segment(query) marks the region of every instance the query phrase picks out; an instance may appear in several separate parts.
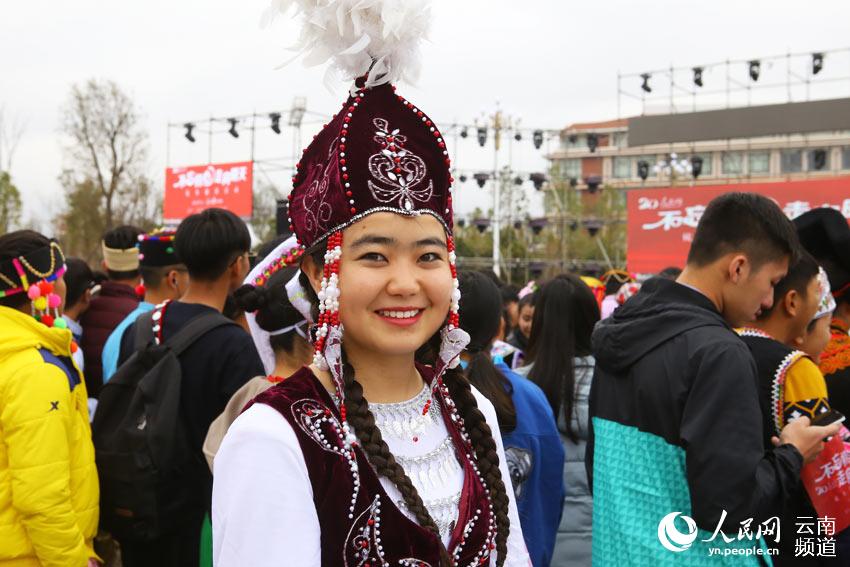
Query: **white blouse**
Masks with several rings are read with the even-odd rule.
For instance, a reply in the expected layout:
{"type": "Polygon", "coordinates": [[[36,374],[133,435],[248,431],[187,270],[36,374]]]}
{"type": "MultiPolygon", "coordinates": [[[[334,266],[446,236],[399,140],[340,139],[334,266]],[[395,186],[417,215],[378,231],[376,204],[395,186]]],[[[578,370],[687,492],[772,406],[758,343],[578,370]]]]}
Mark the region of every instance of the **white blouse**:
{"type": "MultiPolygon", "coordinates": [[[[321,565],[320,527],[307,468],[296,436],[288,421],[274,409],[264,404],[255,404],[236,419],[226,435],[215,458],[212,512],[215,567],[278,567],[284,557],[287,564],[309,567],[321,565]]],[[[444,544],[448,545],[453,525],[458,517],[458,504],[463,483],[463,471],[455,457],[449,434],[436,403],[423,417],[421,411],[428,396],[428,389],[424,388],[414,399],[394,404],[369,404],[384,440],[413,483],[439,528],[444,544]]],[[[508,492],[510,529],[506,567],[531,565],[524,542],[495,412],[491,403],[473,387],[477,403],[493,433],[500,461],[500,470],[508,492]]],[[[416,520],[405,506],[399,491],[392,482],[380,475],[380,482],[391,499],[408,518],[416,520]]],[[[496,565],[494,552],[490,565],[496,565]]]]}

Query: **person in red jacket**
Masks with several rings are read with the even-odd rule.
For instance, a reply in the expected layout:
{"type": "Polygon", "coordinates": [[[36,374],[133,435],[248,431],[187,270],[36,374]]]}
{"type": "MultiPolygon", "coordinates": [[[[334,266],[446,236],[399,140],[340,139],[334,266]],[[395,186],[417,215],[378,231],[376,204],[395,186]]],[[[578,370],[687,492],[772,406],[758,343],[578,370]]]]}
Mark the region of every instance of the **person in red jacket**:
{"type": "Polygon", "coordinates": [[[82,342],[81,346],[85,356],[85,380],[89,396],[96,399],[103,383],[102,368],[102,351],[105,343],[111,333],[126,316],[137,307],[139,300],[136,287],[141,283],[139,269],[138,237],[143,231],[137,227],[125,225],[112,229],[105,233],[102,241],[103,267],[106,271],[109,279],[101,285],[100,291],[91,301],[89,308],[80,320],[83,330],[82,342]]]}

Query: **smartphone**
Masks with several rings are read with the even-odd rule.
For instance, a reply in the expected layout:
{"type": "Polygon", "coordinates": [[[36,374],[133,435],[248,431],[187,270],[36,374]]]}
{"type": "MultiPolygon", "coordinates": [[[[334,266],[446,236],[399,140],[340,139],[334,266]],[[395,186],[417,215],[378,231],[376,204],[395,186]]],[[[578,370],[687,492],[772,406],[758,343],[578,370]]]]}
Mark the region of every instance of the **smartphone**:
{"type": "Polygon", "coordinates": [[[838,411],[832,410],[817,415],[811,421],[811,425],[820,426],[827,426],[836,423],[841,423],[845,421],[846,417],[838,411]]]}

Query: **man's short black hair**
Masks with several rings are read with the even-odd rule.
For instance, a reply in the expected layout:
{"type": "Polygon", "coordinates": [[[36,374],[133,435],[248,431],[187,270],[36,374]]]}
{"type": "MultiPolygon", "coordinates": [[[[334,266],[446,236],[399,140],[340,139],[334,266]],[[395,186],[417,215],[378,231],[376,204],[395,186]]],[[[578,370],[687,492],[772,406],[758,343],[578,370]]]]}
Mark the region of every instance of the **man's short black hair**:
{"type": "Polygon", "coordinates": [[[175,265],[163,266],[150,266],[140,265],[140,271],[145,287],[152,289],[159,289],[168,273],[173,270],[187,270],[183,264],[173,264],[175,265]]]}
{"type": "Polygon", "coordinates": [[[231,212],[220,208],[211,208],[190,216],[183,220],[176,231],[175,244],[178,255],[185,265],[192,280],[213,281],[221,277],[238,257],[250,250],[250,234],[246,225],[240,218],[231,212]]]}
{"type": "Polygon", "coordinates": [[[808,294],[808,286],[812,280],[818,275],[819,270],[819,266],[816,260],[807,252],[802,250],[797,261],[789,267],[787,274],[780,280],[774,288],[773,304],[770,309],[763,309],[758,320],[763,320],[769,317],[778,303],[781,302],[788,292],[792,290],[797,291],[804,299],[808,294]]]}
{"type": "Polygon", "coordinates": [[[765,196],[753,193],[730,192],[713,199],[706,208],[699,222],[688,254],[687,263],[699,267],[705,266],[732,252],[744,252],[756,271],[766,263],[788,257],[791,264],[796,262],[800,249],[799,242],[794,225],[774,202],[765,196]]]}
{"type": "MultiPolygon", "coordinates": [[[[103,236],[103,242],[107,248],[121,250],[125,250],[136,247],[138,241],[138,236],[144,232],[142,229],[131,225],[122,225],[107,231],[103,236]]],[[[139,276],[139,270],[117,271],[106,268],[109,280],[129,280],[134,279],[139,276]]]]}
{"type": "Polygon", "coordinates": [[[95,285],[93,273],[90,267],[84,260],[74,257],[70,257],[66,259],[66,271],[64,275],[64,279],[66,286],[66,290],[65,309],[73,308],[80,300],[88,289],[90,289],[95,285]]]}

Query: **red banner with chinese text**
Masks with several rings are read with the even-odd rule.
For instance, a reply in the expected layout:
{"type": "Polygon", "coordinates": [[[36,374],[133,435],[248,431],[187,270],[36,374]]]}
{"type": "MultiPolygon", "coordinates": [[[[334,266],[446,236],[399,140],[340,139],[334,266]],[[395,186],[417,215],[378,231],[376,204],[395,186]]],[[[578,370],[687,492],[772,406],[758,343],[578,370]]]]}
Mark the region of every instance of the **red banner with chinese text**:
{"type": "Polygon", "coordinates": [[[226,209],[243,218],[249,218],[252,214],[252,176],[253,168],[251,162],[230,163],[171,168],[166,169],[165,191],[163,209],[163,217],[167,220],[179,220],[208,208],[216,207],[226,209]]]}
{"type": "MultiPolygon", "coordinates": [[[[842,531],[850,525],[850,451],[840,435],[834,435],[825,445],[823,450],[814,461],[804,466],[801,472],[801,478],[819,518],[830,518],[835,520],[834,529],[836,534],[842,531]]],[[[842,428],[842,433],[847,431],[842,428]]]]}
{"type": "Polygon", "coordinates": [[[811,209],[828,205],[842,212],[850,220],[850,177],[830,178],[771,183],[756,183],[675,188],[661,188],[632,190],[627,193],[628,226],[627,233],[627,256],[628,270],[634,273],[655,273],[669,266],[683,267],[696,226],[707,204],[716,196],[733,191],[741,191],[758,193],[773,198],[791,219],[811,209]]]}

